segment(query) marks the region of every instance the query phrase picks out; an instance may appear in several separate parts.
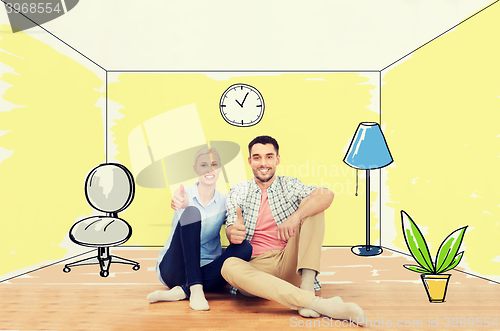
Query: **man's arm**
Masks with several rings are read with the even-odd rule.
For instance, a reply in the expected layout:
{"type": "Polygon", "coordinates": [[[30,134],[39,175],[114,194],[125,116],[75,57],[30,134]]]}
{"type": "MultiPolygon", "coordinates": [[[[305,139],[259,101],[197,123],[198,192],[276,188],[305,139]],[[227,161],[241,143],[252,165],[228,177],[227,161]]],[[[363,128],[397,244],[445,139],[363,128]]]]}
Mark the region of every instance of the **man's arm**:
{"type": "Polygon", "coordinates": [[[226,230],[226,235],[229,241],[234,244],[241,244],[245,238],[246,231],[246,227],[245,226],[244,221],[240,207],[237,207],[237,220],[231,225],[227,227],[226,226],[225,232],[226,230]]]}
{"type": "Polygon", "coordinates": [[[227,226],[225,230],[226,236],[229,242],[232,243],[231,240],[231,230],[233,226],[234,225],[229,225],[231,226],[227,226]]]}
{"type": "Polygon", "coordinates": [[[300,223],[301,220],[324,211],[330,206],[333,201],[334,195],[331,191],[325,188],[319,188],[312,191],[304,204],[299,207],[290,217],[279,226],[277,236],[279,240],[287,241],[291,237],[294,235],[294,231],[300,223]]]}
{"type": "Polygon", "coordinates": [[[299,207],[299,209],[292,214],[291,217],[296,214],[299,218],[299,222],[303,219],[308,217],[319,213],[324,211],[330,206],[333,201],[334,196],[333,192],[328,189],[324,188],[319,188],[312,191],[308,198],[303,205],[299,207]]]}

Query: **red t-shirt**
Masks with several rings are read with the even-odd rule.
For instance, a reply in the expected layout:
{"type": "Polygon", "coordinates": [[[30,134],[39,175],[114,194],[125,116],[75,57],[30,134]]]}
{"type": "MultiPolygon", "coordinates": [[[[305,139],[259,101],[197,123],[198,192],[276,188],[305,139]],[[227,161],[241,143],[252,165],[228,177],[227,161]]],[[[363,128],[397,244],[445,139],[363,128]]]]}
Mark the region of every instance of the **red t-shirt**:
{"type": "Polygon", "coordinates": [[[277,225],[272,215],[268,199],[267,190],[262,190],[261,204],[260,205],[256,225],[255,232],[251,241],[253,251],[252,255],[260,255],[271,250],[281,250],[286,246],[286,242],[277,239],[277,225]]]}

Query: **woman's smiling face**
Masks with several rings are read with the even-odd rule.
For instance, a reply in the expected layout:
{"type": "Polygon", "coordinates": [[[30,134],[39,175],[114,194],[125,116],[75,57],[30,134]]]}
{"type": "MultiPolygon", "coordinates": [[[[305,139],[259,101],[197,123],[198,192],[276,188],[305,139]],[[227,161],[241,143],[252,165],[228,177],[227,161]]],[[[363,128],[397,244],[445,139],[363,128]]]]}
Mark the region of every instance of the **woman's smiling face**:
{"type": "Polygon", "coordinates": [[[215,184],[219,177],[221,169],[220,159],[217,153],[210,152],[206,154],[201,154],[198,158],[195,165],[193,166],[194,170],[198,175],[200,184],[211,185],[215,184]]]}

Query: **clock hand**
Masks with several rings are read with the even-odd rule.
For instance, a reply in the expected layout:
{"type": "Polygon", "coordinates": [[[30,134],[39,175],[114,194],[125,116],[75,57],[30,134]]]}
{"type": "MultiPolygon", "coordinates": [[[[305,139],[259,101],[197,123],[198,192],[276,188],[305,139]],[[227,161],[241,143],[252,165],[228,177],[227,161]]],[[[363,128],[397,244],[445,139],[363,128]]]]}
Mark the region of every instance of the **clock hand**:
{"type": "Polygon", "coordinates": [[[250,92],[247,92],[241,104],[242,108],[243,106],[243,105],[249,93],[250,92]]]}
{"type": "Polygon", "coordinates": [[[238,104],[239,106],[243,108],[243,105],[249,93],[250,92],[247,92],[242,102],[241,103],[237,100],[235,98],[235,100],[238,104]]]}

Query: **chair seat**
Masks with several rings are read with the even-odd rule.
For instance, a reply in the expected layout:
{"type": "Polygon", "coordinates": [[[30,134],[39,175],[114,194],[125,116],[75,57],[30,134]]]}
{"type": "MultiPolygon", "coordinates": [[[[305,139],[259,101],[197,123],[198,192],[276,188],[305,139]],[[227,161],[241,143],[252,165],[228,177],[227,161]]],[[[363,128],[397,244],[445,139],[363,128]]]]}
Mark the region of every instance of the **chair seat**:
{"type": "Polygon", "coordinates": [[[74,224],[70,230],[69,235],[71,240],[79,245],[91,247],[108,247],[120,245],[129,239],[132,233],[132,229],[128,223],[122,219],[113,217],[101,216],[94,216],[82,220],[74,224]]]}

